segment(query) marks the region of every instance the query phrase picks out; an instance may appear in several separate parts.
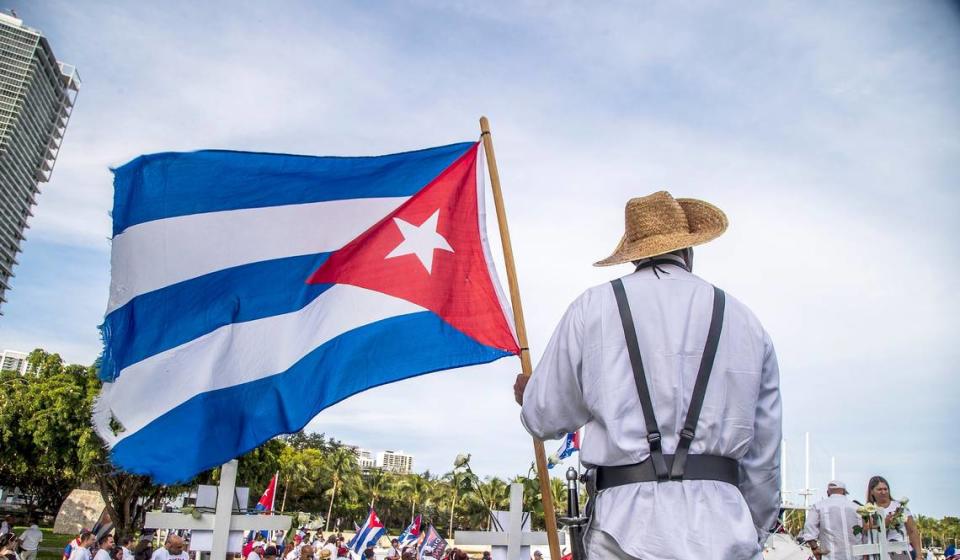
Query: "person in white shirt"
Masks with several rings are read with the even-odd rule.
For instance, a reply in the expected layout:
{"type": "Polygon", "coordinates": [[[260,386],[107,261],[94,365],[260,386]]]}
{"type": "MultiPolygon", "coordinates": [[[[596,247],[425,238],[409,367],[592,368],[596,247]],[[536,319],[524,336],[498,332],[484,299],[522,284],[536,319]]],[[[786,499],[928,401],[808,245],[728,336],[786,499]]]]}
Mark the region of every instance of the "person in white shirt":
{"type": "Polygon", "coordinates": [[[21,560],[35,560],[40,543],[43,539],[43,534],[36,524],[33,524],[21,534],[20,538],[23,551],[21,554],[21,560]]]}
{"type": "Polygon", "coordinates": [[[391,540],[391,547],[387,552],[385,558],[392,559],[396,558],[397,559],[401,558],[401,553],[399,545],[399,541],[396,537],[391,540]]]}
{"type": "Polygon", "coordinates": [[[111,556],[110,554],[114,545],[114,537],[108,534],[101,537],[98,541],[98,550],[94,556],[94,560],[111,560],[111,556]]]}
{"type": "MultiPolygon", "coordinates": [[[[918,557],[922,557],[922,549],[920,535],[912,513],[906,506],[906,504],[892,498],[889,484],[883,476],[873,476],[868,482],[867,501],[876,505],[884,520],[888,542],[909,542],[910,546],[918,557]]],[[[905,552],[897,554],[891,554],[891,558],[895,560],[908,560],[911,556],[905,552]]]]}
{"type": "Polygon", "coordinates": [[[522,405],[521,420],[528,432],[538,439],[558,439],[584,426],[581,460],[591,470],[598,489],[585,537],[587,558],[760,560],[761,545],[779,514],[781,415],[778,364],[771,339],[748,307],[693,274],[693,248],[724,233],[728,220],[722,211],[707,202],[675,198],[663,191],[629,201],[626,207],[626,232],[613,255],[595,264],[600,266],[634,262],[635,272],[619,280],[589,289],[572,303],[556,329],[533,376],[518,375],[513,392],[522,405]]]}
{"type": "Polygon", "coordinates": [[[861,520],[856,511],[857,506],[848,498],[845,483],[835,480],[827,485],[827,497],[813,505],[807,512],[805,524],[801,537],[818,557],[831,560],[855,560],[851,548],[862,540],[854,532],[854,527],[861,526],[861,520]]]}
{"type": "Polygon", "coordinates": [[[0,523],[0,535],[4,535],[13,532],[13,518],[9,515],[4,517],[0,523]]]}
{"type": "Polygon", "coordinates": [[[151,560],[189,560],[189,556],[184,550],[185,544],[184,539],[175,533],[170,533],[167,536],[163,547],[159,548],[152,553],[151,560]]]}
{"type": "Polygon", "coordinates": [[[320,550],[326,550],[330,551],[331,558],[338,558],[338,538],[336,534],[332,534],[327,538],[326,542],[320,550]]]}
{"type": "Polygon", "coordinates": [[[91,553],[89,549],[95,543],[95,535],[89,531],[83,531],[78,538],[78,542],[73,548],[70,555],[69,560],[91,560],[91,553]]]}
{"type": "Polygon", "coordinates": [[[132,544],[132,538],[127,536],[128,537],[122,537],[120,541],[122,552],[122,560],[134,560],[134,554],[131,548],[132,544]]]}

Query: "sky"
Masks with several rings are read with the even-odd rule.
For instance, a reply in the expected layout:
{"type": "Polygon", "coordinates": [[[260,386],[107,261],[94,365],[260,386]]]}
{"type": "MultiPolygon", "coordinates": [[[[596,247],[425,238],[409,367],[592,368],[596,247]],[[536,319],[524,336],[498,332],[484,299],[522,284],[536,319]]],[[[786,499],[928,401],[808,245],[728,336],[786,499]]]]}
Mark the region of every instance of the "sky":
{"type": "MultiPolygon", "coordinates": [[[[804,486],[804,432],[811,433],[811,488],[822,497],[834,457],[838,475],[860,500],[871,474],[885,475],[895,496],[909,496],[914,513],[958,516],[960,453],[955,427],[960,299],[957,291],[960,171],[960,9],[951,2],[603,2],[203,2],[130,2],[8,1],[25,23],[45,33],[60,60],[76,65],[84,82],[51,180],[43,185],[0,320],[0,347],[27,351],[40,346],[72,362],[90,364],[100,352],[99,332],[109,289],[111,169],[143,153],[214,148],[321,155],[376,155],[476,139],[480,115],[490,117],[516,259],[532,354],[535,363],[566,306],[583,290],[629,272],[629,267],[595,268],[590,264],[610,254],[622,233],[625,200],[659,190],[710,201],[725,210],[731,223],[726,235],[696,251],[696,272],[748,304],[772,336],[780,362],[789,499],[804,486]]],[[[506,358],[492,364],[433,374],[370,390],[320,413],[308,428],[368,449],[409,451],[418,470],[448,472],[457,453],[472,452],[474,469],[483,476],[525,474],[532,460],[532,442],[521,426],[511,387],[520,363],[506,358]]]]}

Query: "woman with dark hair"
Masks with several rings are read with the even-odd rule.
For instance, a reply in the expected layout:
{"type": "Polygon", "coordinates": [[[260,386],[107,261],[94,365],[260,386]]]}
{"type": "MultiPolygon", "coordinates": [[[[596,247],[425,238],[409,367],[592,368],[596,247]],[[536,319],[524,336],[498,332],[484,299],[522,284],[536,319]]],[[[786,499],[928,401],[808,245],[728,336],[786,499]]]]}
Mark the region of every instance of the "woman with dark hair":
{"type": "MultiPolygon", "coordinates": [[[[907,507],[907,499],[892,500],[890,486],[886,479],[881,476],[872,476],[868,483],[866,498],[868,502],[876,505],[880,513],[884,518],[888,541],[895,542],[903,542],[908,541],[918,558],[922,557],[922,546],[916,523],[910,511],[907,507]]],[[[890,555],[894,560],[909,560],[910,556],[904,553],[899,555],[890,555]]]]}
{"type": "Polygon", "coordinates": [[[19,555],[17,551],[18,545],[19,544],[16,535],[13,533],[8,533],[0,535],[0,555],[7,557],[7,560],[11,557],[15,560],[19,560],[19,555]]]}

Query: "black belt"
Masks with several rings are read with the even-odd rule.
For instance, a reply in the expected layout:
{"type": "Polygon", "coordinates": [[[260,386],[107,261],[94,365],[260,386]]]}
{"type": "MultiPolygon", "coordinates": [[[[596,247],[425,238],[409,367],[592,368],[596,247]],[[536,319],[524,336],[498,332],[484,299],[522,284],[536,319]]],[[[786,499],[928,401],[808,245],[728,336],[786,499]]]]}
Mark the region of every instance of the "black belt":
{"type": "MultiPolygon", "coordinates": [[[[725,482],[738,487],[739,481],[739,462],[731,458],[713,455],[688,455],[682,480],[709,480],[725,482]]],[[[598,491],[617,486],[642,482],[653,482],[662,481],[658,476],[653,462],[649,458],[639,463],[619,466],[600,466],[596,468],[596,487],[598,491]]],[[[674,455],[670,454],[662,455],[668,466],[672,466],[674,455]]]]}

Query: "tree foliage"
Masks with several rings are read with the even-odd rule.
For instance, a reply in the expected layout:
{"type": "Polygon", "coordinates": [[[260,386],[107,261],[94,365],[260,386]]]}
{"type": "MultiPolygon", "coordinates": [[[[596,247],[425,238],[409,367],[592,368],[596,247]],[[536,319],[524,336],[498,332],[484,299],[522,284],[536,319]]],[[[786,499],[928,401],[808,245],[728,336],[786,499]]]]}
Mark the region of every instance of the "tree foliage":
{"type": "MultiPolygon", "coordinates": [[[[146,512],[159,507],[164,500],[200,483],[217,484],[219,468],[201,474],[188,484],[172,487],[154,485],[148,477],[122,472],[111,464],[105,446],[90,425],[92,405],[101,387],[96,366],[66,365],[59,355],[37,349],[28,356],[32,373],[0,372],[0,449],[4,449],[4,461],[0,462],[0,486],[21,488],[31,498],[30,511],[54,514],[71,490],[82,485],[100,490],[119,534],[132,534],[141,529],[146,512]]],[[[308,512],[325,519],[330,527],[352,528],[354,522],[361,522],[371,506],[393,533],[401,531],[417,513],[444,532],[489,527],[489,509],[507,509],[509,498],[509,483],[499,478],[480,479],[471,473],[452,471],[437,477],[428,472],[401,475],[376,469],[361,471],[354,449],[324,434],[299,433],[272,439],[239,459],[238,485],[249,487],[252,502],[261,494],[275,473],[281,473],[276,507],[287,512],[308,512]]],[[[525,511],[533,511],[533,527],[542,527],[543,515],[538,485],[532,471],[525,477],[517,477],[525,486],[525,511]]],[[[554,495],[558,511],[565,501],[565,495],[554,495]]],[[[554,483],[555,494],[564,487],[559,480],[554,483]]]]}

